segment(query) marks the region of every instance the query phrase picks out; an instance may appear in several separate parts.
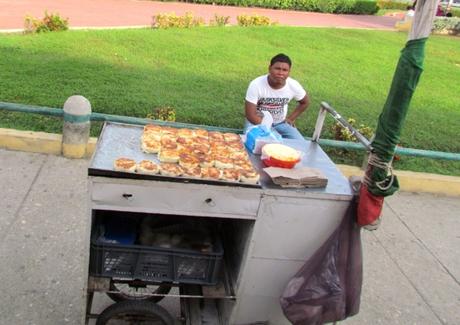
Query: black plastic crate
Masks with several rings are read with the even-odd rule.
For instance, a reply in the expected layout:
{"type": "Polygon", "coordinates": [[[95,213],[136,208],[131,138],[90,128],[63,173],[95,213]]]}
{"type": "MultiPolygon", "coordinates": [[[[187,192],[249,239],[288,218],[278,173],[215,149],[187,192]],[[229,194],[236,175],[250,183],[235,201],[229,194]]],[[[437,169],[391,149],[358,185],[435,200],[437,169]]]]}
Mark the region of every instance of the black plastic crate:
{"type": "Polygon", "coordinates": [[[90,274],[96,276],[112,277],[125,280],[138,279],[143,281],[185,283],[211,285],[217,284],[218,278],[223,256],[223,250],[221,242],[219,238],[214,236],[213,241],[213,252],[201,252],[193,250],[174,248],[164,248],[151,246],[115,244],[98,241],[100,231],[98,228],[93,234],[91,242],[90,257],[90,274]]]}

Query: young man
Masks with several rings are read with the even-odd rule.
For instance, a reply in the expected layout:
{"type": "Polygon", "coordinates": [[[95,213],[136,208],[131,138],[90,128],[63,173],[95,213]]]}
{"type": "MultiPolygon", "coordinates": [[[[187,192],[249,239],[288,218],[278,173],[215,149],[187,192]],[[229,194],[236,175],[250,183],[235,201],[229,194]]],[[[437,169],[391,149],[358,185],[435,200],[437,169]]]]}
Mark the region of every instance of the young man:
{"type": "Polygon", "coordinates": [[[309,104],[309,98],[303,87],[295,80],[289,77],[292,63],[289,57],[283,54],[278,54],[271,59],[269,67],[269,73],[253,80],[250,84],[247,91],[245,101],[245,111],[246,117],[245,130],[254,125],[260,124],[263,117],[262,111],[266,111],[270,113],[273,118],[273,128],[284,138],[304,140],[304,138],[295,126],[295,121],[301,113],[305,111],[309,104]],[[287,116],[288,110],[288,103],[293,99],[299,103],[293,112],[287,116]]]}

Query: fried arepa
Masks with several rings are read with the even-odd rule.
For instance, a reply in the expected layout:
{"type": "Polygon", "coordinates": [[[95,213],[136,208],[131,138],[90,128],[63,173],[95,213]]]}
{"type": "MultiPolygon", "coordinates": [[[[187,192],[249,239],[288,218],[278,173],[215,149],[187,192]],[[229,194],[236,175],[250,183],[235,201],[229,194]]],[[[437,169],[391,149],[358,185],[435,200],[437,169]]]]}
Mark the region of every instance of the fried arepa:
{"type": "Polygon", "coordinates": [[[249,170],[241,169],[239,170],[240,176],[240,181],[244,183],[255,184],[259,181],[260,177],[260,175],[254,170],[249,170]]]}
{"type": "Polygon", "coordinates": [[[191,145],[189,146],[193,145],[193,142],[192,138],[188,138],[180,136],[178,137],[177,137],[176,141],[178,145],[183,145],[181,146],[187,145],[191,145]]]}
{"type": "Polygon", "coordinates": [[[177,142],[177,138],[169,135],[163,135],[161,138],[161,149],[171,150],[172,149],[177,149],[178,146],[176,140],[177,142]]]}
{"type": "Polygon", "coordinates": [[[181,175],[183,176],[197,178],[201,178],[201,167],[197,166],[195,167],[190,168],[182,167],[183,174],[181,175]]]}
{"type": "Polygon", "coordinates": [[[160,163],[160,174],[164,176],[177,177],[181,176],[183,172],[182,168],[177,164],[173,163],[160,163]]]}
{"type": "Polygon", "coordinates": [[[253,170],[253,167],[251,163],[250,162],[240,161],[234,161],[234,167],[239,169],[248,170],[246,171],[253,170]]]}
{"type": "Polygon", "coordinates": [[[162,127],[158,125],[149,124],[144,126],[144,130],[142,135],[142,139],[153,139],[158,141],[161,139],[162,131],[162,127]]]}
{"type": "Polygon", "coordinates": [[[161,149],[160,154],[159,152],[158,159],[161,161],[159,162],[168,163],[177,163],[179,160],[179,151],[175,149],[161,149]]]}
{"type": "Polygon", "coordinates": [[[234,166],[234,161],[227,155],[216,154],[214,157],[215,158],[215,162],[214,164],[216,168],[222,169],[233,168],[234,166]]]}
{"type": "Polygon", "coordinates": [[[143,132],[146,133],[152,132],[153,133],[161,133],[162,129],[162,126],[153,124],[146,124],[144,127],[143,132]]]}
{"type": "Polygon", "coordinates": [[[198,166],[200,162],[198,158],[195,156],[194,155],[183,152],[179,154],[179,165],[182,167],[186,168],[190,168],[197,167],[198,166]]]}
{"type": "Polygon", "coordinates": [[[226,142],[233,142],[235,141],[240,142],[241,140],[240,136],[238,134],[232,133],[223,133],[224,138],[226,142]]]}
{"type": "Polygon", "coordinates": [[[237,162],[235,161],[248,161],[249,158],[247,153],[245,152],[247,151],[235,151],[230,153],[230,158],[234,159],[235,163],[237,162]]]}
{"type": "Polygon", "coordinates": [[[179,130],[178,128],[177,134],[179,137],[188,138],[193,138],[195,134],[195,132],[193,130],[185,128],[180,128],[179,130]]]}
{"type": "Polygon", "coordinates": [[[159,171],[159,166],[155,163],[151,161],[147,160],[142,160],[137,166],[136,171],[141,174],[154,175],[158,173],[159,171]]]}
{"type": "Polygon", "coordinates": [[[135,161],[132,159],[122,157],[117,159],[114,162],[114,170],[123,172],[127,172],[134,173],[136,170],[136,165],[137,167],[136,161],[135,161]]]}
{"type": "Polygon", "coordinates": [[[153,132],[144,132],[142,135],[141,140],[143,141],[147,140],[151,140],[160,141],[162,136],[160,132],[157,133],[153,132]]]}
{"type": "Polygon", "coordinates": [[[141,143],[141,148],[143,152],[148,153],[157,153],[159,152],[161,148],[161,144],[159,141],[152,139],[143,139],[141,143]]]}
{"type": "Polygon", "coordinates": [[[216,131],[209,131],[208,133],[208,137],[210,140],[225,141],[223,134],[223,133],[216,131]]]}
{"type": "Polygon", "coordinates": [[[201,177],[207,179],[211,179],[218,180],[221,178],[222,172],[222,171],[214,167],[202,167],[201,170],[201,177]]]}
{"type": "Polygon", "coordinates": [[[227,143],[225,141],[221,140],[216,140],[210,139],[209,142],[209,144],[211,148],[218,147],[226,147],[227,143]]]}
{"type": "Polygon", "coordinates": [[[238,169],[232,168],[222,169],[222,174],[221,178],[224,180],[238,182],[240,179],[240,173],[238,169]]]}
{"type": "Polygon", "coordinates": [[[227,148],[231,150],[232,151],[242,151],[244,150],[244,146],[241,141],[234,141],[232,142],[227,142],[227,148]]]}
{"type": "Polygon", "coordinates": [[[162,135],[166,135],[177,136],[178,130],[177,128],[167,126],[163,126],[162,129],[162,135]]]}
{"type": "Polygon", "coordinates": [[[198,158],[200,162],[200,167],[214,167],[215,163],[214,155],[213,155],[209,153],[207,154],[201,155],[197,155],[198,158]]]}
{"type": "Polygon", "coordinates": [[[194,132],[195,132],[195,136],[199,138],[203,138],[208,139],[208,131],[204,129],[195,129],[194,132]]]}
{"type": "Polygon", "coordinates": [[[209,147],[205,146],[207,145],[197,144],[195,143],[190,146],[191,150],[194,151],[204,153],[208,153],[209,151],[209,147]]]}
{"type": "Polygon", "coordinates": [[[208,139],[206,138],[196,137],[192,139],[192,143],[195,144],[205,146],[209,148],[210,147],[210,143],[208,139]]]}

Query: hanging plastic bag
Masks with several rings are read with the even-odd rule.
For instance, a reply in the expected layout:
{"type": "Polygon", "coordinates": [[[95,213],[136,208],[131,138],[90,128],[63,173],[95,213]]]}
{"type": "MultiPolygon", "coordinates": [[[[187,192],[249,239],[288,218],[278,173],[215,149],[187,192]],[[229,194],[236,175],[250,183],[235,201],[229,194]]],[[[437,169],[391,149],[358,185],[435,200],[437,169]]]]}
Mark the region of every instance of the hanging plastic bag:
{"type": "Polygon", "coordinates": [[[359,312],[362,283],[362,250],[360,228],[355,224],[356,212],[356,203],[352,201],[341,223],[326,241],[305,263],[302,267],[287,284],[280,298],[281,307],[286,318],[294,325],[320,325],[340,321],[359,312]]]}

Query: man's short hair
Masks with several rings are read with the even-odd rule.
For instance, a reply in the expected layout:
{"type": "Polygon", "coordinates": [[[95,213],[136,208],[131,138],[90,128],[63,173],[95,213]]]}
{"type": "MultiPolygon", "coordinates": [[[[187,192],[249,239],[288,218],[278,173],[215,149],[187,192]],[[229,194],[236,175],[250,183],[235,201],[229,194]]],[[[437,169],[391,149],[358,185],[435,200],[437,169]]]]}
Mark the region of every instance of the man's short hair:
{"type": "Polygon", "coordinates": [[[277,62],[280,62],[287,63],[291,68],[292,64],[291,59],[286,55],[282,53],[280,53],[273,57],[270,62],[270,66],[271,66],[277,62]]]}

